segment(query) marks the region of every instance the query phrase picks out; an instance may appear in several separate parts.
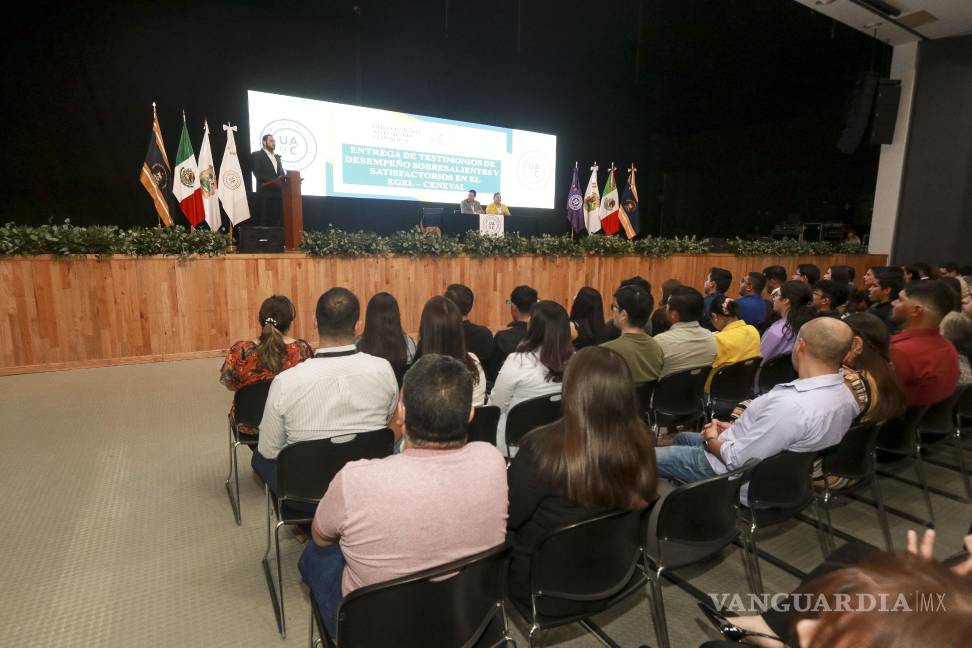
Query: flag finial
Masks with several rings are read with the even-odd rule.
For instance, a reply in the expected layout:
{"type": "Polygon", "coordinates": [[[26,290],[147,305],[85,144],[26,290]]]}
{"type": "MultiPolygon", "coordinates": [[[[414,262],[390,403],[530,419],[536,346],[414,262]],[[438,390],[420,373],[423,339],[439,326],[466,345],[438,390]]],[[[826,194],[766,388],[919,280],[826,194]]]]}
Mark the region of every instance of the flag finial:
{"type": "Polygon", "coordinates": [[[157,116],[156,103],[154,100],[152,103],[153,111],[153,115],[156,116],[157,116]]]}
{"type": "Polygon", "coordinates": [[[184,123],[186,120],[185,110],[183,108],[182,113],[184,123]]]}
{"type": "Polygon", "coordinates": [[[578,161],[575,161],[575,170],[579,168],[579,164],[578,161]]]}

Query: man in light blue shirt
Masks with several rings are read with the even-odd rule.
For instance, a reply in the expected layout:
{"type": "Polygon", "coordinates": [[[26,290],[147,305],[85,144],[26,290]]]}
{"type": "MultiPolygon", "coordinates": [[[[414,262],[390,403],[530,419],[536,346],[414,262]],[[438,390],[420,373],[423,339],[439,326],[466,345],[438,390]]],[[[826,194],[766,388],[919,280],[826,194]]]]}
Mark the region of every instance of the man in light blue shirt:
{"type": "Polygon", "coordinates": [[[860,411],[857,403],[840,372],[841,363],[851,345],[852,331],[841,319],[817,318],[802,326],[792,351],[792,360],[800,378],[795,381],[778,385],[770,392],[754,400],[735,423],[714,420],[698,432],[679,432],[671,446],[656,448],[657,472],[660,477],[687,482],[699,481],[738,468],[751,458],[765,459],[784,451],[815,452],[839,443],[860,411]]]}

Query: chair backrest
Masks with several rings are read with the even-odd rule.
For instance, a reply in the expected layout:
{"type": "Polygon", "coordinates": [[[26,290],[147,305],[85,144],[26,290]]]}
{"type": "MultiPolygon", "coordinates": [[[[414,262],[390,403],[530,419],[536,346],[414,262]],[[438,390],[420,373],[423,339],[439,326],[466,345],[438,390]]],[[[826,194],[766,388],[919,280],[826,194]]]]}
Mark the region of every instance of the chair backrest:
{"type": "Polygon", "coordinates": [[[972,388],[966,389],[961,397],[957,406],[957,411],[959,415],[965,418],[972,418],[972,388]]]}
{"type": "Polygon", "coordinates": [[[512,407],[507,417],[505,432],[506,443],[513,446],[518,445],[522,437],[534,428],[550,423],[560,418],[562,412],[561,393],[533,398],[523,401],[512,407]]]}
{"type": "Polygon", "coordinates": [[[942,434],[951,434],[955,428],[955,416],[957,408],[967,389],[968,385],[961,385],[956,387],[952,395],[940,402],[930,406],[922,417],[919,427],[922,432],[936,432],[942,434]]]}
{"type": "Polygon", "coordinates": [[[257,429],[261,423],[269,389],[273,380],[268,380],[250,384],[239,389],[234,395],[234,418],[237,426],[244,425],[257,429]]]}
{"type": "Polygon", "coordinates": [[[751,459],[743,466],[733,471],[700,481],[679,486],[661,496],[652,509],[648,521],[647,540],[645,546],[646,556],[657,565],[669,568],[678,568],[701,560],[717,552],[730,543],[738,534],[736,512],[741,487],[758,463],[759,459],[751,459]]]}
{"type": "MultiPolygon", "coordinates": [[[[485,644],[483,635],[492,630],[493,622],[499,615],[500,627],[505,629],[502,602],[504,598],[504,570],[509,547],[505,544],[472,556],[409,576],[355,590],[345,597],[339,609],[337,624],[337,639],[340,645],[355,648],[383,648],[390,646],[424,648],[430,646],[464,647],[485,644]]],[[[502,638],[494,637],[492,643],[502,638]]]]}
{"type": "Polygon", "coordinates": [[[921,406],[909,406],[901,417],[887,421],[881,427],[877,439],[876,447],[880,450],[904,456],[911,456],[916,452],[918,436],[918,427],[929,406],[923,405],[921,406]]]}
{"type": "Polygon", "coordinates": [[[652,394],[651,403],[651,411],[671,415],[688,415],[702,411],[705,383],[711,370],[711,366],[704,366],[690,369],[670,374],[659,379],[652,394]]]}
{"type": "Polygon", "coordinates": [[[715,371],[710,384],[709,396],[711,400],[729,401],[740,402],[754,397],[753,386],[756,372],[762,359],[757,357],[721,367],[715,371]]]}
{"type": "Polygon", "coordinates": [[[639,411],[646,412],[650,409],[652,395],[657,384],[657,381],[649,381],[645,382],[634,384],[639,403],[639,411]]]}
{"type": "Polygon", "coordinates": [[[475,407],[474,417],[468,426],[467,441],[483,441],[495,446],[497,442],[497,427],[501,412],[499,406],[489,405],[475,407]]]}
{"type": "Polygon", "coordinates": [[[845,478],[853,480],[859,480],[870,476],[873,469],[873,455],[879,431],[878,425],[874,423],[861,423],[850,428],[839,444],[820,452],[824,477],[832,476],[845,478]]]}
{"type": "Polygon", "coordinates": [[[797,374],[792,364],[792,360],[790,354],[785,354],[771,359],[761,366],[757,375],[758,393],[763,394],[768,392],[776,385],[792,381],[797,378],[797,374]]]}
{"type": "Polygon", "coordinates": [[[390,429],[384,428],[379,430],[301,442],[285,447],[277,456],[277,499],[309,503],[316,502],[322,498],[332,480],[346,463],[360,459],[379,459],[393,454],[394,436],[390,429]]]}
{"type": "Polygon", "coordinates": [[[748,488],[748,505],[750,509],[765,510],[771,509],[784,510],[799,510],[812,500],[811,469],[813,462],[820,453],[816,452],[800,453],[785,451],[764,460],[753,469],[748,488]]]}
{"type": "Polygon", "coordinates": [[[641,557],[642,510],[603,513],[550,531],[538,540],[530,561],[530,587],[539,615],[545,614],[544,599],[574,602],[578,616],[587,616],[611,606],[636,574],[641,557]]]}

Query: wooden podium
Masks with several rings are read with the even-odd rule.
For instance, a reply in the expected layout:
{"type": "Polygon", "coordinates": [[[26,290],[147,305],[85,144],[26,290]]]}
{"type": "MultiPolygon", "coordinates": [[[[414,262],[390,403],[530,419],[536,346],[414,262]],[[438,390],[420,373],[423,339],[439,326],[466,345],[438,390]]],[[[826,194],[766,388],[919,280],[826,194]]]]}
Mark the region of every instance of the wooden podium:
{"type": "Polygon", "coordinates": [[[299,246],[303,231],[302,203],[301,184],[302,180],[299,171],[289,170],[286,174],[264,184],[267,187],[279,187],[281,192],[283,212],[284,246],[288,250],[296,250],[299,246]]]}

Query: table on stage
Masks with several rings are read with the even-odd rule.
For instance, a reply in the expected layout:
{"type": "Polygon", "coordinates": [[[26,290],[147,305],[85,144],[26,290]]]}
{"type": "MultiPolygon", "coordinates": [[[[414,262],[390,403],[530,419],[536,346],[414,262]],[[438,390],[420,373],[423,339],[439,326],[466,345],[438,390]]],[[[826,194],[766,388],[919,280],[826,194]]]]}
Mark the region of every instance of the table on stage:
{"type": "MultiPolygon", "coordinates": [[[[438,214],[433,216],[427,215],[423,218],[423,222],[426,227],[439,226],[443,234],[450,235],[461,235],[468,231],[478,231],[480,227],[480,215],[455,212],[438,214]]],[[[516,232],[525,236],[539,236],[538,221],[536,217],[510,215],[504,217],[504,232],[516,232]]]]}

